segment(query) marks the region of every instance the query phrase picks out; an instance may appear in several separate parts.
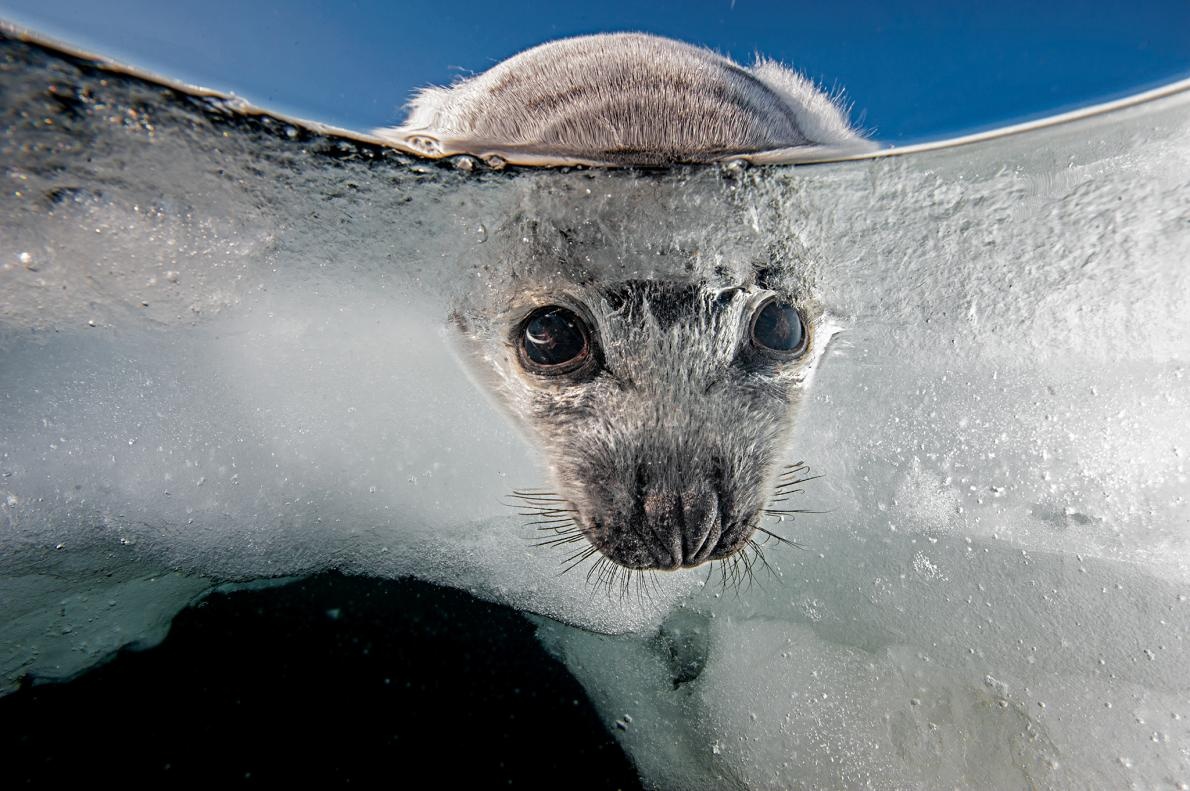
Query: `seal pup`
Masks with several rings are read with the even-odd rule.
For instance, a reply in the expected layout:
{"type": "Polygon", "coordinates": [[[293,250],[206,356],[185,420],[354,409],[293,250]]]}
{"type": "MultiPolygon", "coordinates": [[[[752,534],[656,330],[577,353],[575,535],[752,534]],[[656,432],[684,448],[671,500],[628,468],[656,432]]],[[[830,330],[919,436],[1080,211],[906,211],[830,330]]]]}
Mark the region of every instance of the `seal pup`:
{"type": "Polygon", "coordinates": [[[818,160],[867,152],[876,147],[851,129],[840,106],[805,77],[773,61],[760,59],[749,69],[707,49],[653,35],[622,33],[578,37],[547,43],[514,56],[479,75],[446,88],[423,88],[410,103],[408,118],[399,126],[375,130],[374,135],[424,157],[438,158],[463,154],[478,156],[493,165],[507,163],[529,165],[661,166],[677,163],[705,163],[741,159],[761,164],[818,160]]]}
{"type": "MultiPolygon", "coordinates": [[[[761,206],[738,204],[720,168],[698,175],[618,177],[576,173],[521,177],[522,202],[487,241],[482,285],[454,315],[466,361],[502,406],[545,449],[557,490],[514,493],[556,543],[589,542],[572,557],[579,563],[597,552],[621,568],[671,570],[732,558],[754,542],[762,517],[783,514],[769,499],[789,493],[803,478],[804,468],[777,468],[799,399],[829,332],[812,288],[806,255],[788,240],[788,224],[760,222],[761,206]]],[[[839,107],[807,80],[767,60],[747,69],[702,48],[639,33],[568,39],[534,48],[450,89],[430,88],[417,95],[405,124],[381,133],[430,157],[464,153],[515,163],[651,166],[732,161],[789,161],[872,147],[848,126],[839,107]]]]}

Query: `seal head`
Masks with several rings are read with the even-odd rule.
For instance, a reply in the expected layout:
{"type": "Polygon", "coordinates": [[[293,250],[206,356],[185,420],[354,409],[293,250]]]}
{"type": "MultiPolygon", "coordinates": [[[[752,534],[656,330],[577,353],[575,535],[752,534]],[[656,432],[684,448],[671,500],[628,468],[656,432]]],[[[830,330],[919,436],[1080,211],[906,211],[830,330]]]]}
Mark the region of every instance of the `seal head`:
{"type": "Polygon", "coordinates": [[[622,32],[553,41],[517,55],[481,74],[446,88],[424,88],[411,103],[409,116],[401,126],[378,130],[374,133],[397,146],[431,158],[468,153],[488,160],[528,165],[560,165],[571,164],[656,166],[741,159],[766,163],[804,161],[862,153],[875,148],[851,128],[838,104],[804,77],[772,61],[760,60],[749,69],[709,50],[657,36],[622,32]]]}

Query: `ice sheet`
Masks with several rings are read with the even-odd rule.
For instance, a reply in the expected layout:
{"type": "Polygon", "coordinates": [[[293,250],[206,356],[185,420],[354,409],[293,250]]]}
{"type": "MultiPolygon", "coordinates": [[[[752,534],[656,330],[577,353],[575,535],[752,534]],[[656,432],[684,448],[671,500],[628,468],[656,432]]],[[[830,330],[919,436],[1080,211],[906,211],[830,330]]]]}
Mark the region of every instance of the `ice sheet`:
{"type": "Polygon", "coordinates": [[[543,622],[541,636],[583,682],[645,777],[660,788],[1190,788],[1190,521],[1186,459],[1190,430],[1186,361],[1190,353],[1190,111],[1184,95],[1132,111],[974,146],[890,161],[759,175],[756,189],[790,209],[790,228],[822,263],[817,284],[845,325],[814,382],[814,398],[799,416],[790,457],[808,460],[824,478],[806,483],[802,503],[827,512],[800,518],[790,532],[805,550],[770,549],[752,587],[694,596],[648,639],[607,638],[543,622]]]}
{"type": "Polygon", "coordinates": [[[157,85],[8,39],[3,45],[4,190],[0,197],[0,626],[0,683],[73,675],[127,642],[153,641],[176,611],[213,586],[336,568],[379,576],[419,575],[545,616],[540,635],[583,682],[649,783],[664,788],[1172,787],[1190,783],[1190,508],[1187,504],[1190,326],[1190,106],[1184,93],[1096,118],[959,148],[815,167],[651,174],[462,172],[157,85]],[[451,315],[488,307],[526,257],[518,234],[527,218],[585,235],[592,277],[698,277],[706,267],[750,266],[754,251],[773,240],[843,329],[832,341],[797,421],[789,459],[805,459],[817,474],[798,503],[820,511],[774,527],[805,549],[768,546],[754,585],[720,591],[718,570],[660,575],[648,595],[608,596],[525,539],[533,532],[501,501],[511,488],[543,481],[542,460],[457,362],[451,315]]]}
{"type": "Polygon", "coordinates": [[[60,626],[57,603],[71,591],[112,608],[104,617],[139,619],[146,600],[108,595],[121,574],[147,583],[169,572],[192,581],[152,603],[164,620],[213,584],[295,575],[328,568],[385,576],[416,575],[607,632],[655,626],[669,602],[696,583],[671,577],[653,601],[608,602],[592,597],[580,574],[560,578],[563,555],[532,546],[535,533],[508,503],[511,489],[543,482],[541,463],[456,361],[447,320],[468,292],[482,294],[497,253],[482,253],[526,189],[505,174],[478,175],[414,163],[394,152],[253,115],[221,98],[192,96],[10,40],[5,42],[3,158],[7,188],[0,198],[0,398],[0,572],[23,619],[45,619],[10,638],[0,688],[21,677],[66,678],[139,634],[104,641],[105,651],[50,651],[45,641],[95,642],[87,631],[108,629],[87,614],[60,626]]]}

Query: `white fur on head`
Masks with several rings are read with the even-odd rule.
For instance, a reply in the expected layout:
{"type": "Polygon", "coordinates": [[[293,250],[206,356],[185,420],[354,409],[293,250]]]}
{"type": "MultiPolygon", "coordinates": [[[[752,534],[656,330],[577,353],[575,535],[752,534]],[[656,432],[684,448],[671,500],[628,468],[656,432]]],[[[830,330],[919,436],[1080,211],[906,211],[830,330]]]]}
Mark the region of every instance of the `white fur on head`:
{"type": "Polygon", "coordinates": [[[423,156],[467,154],[525,164],[661,164],[753,158],[763,161],[794,161],[826,155],[860,153],[874,148],[849,126],[841,109],[808,79],[774,62],[761,59],[749,70],[707,49],[664,38],[642,34],[607,34],[559,40],[528,50],[450,88],[426,88],[410,103],[410,114],[402,126],[376,130],[376,134],[423,156]]]}

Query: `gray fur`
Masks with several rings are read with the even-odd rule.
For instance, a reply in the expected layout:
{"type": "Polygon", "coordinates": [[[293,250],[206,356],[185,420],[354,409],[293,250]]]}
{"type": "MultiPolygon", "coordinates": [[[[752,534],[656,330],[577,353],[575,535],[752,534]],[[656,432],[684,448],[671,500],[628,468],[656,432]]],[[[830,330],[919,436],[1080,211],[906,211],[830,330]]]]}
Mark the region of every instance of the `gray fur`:
{"type": "Polygon", "coordinates": [[[763,517],[802,392],[831,331],[810,286],[811,268],[796,244],[771,232],[768,219],[754,206],[733,206],[731,185],[713,171],[681,186],[619,179],[557,179],[527,184],[523,206],[483,244],[488,274],[455,317],[465,357],[484,385],[546,453],[555,481],[553,492],[585,538],[605,556],[628,568],[672,569],[729,557],[745,546],[763,517]],[[586,320],[602,356],[602,371],[591,380],[550,379],[525,370],[519,359],[518,330],[536,307],[562,305],[586,320]],[[799,307],[811,338],[803,357],[779,363],[756,357],[749,343],[751,319],[759,305],[772,295],[799,307]]]}
{"type": "Polygon", "coordinates": [[[874,147],[850,128],[840,107],[806,78],[774,62],[761,59],[749,70],[707,49],[651,35],[623,33],[579,37],[547,43],[517,55],[481,74],[448,88],[426,88],[411,102],[409,116],[401,126],[377,130],[375,134],[427,157],[470,154],[522,164],[662,165],[679,162],[698,163],[745,157],[770,162],[865,152],[874,147]]]}
{"type": "MultiPolygon", "coordinates": [[[[474,303],[455,317],[472,364],[506,408],[546,450],[557,486],[550,517],[573,518],[574,528],[606,557],[627,568],[672,569],[727,558],[747,545],[762,518],[801,392],[828,335],[801,265],[775,228],[762,228],[756,206],[733,206],[730,188],[702,202],[683,185],[641,180],[585,186],[570,180],[527,185],[525,204],[485,251],[503,254],[474,303]],[[542,377],[521,364],[518,332],[535,308],[563,305],[585,320],[601,357],[594,377],[542,377]],[[770,296],[796,305],[805,319],[811,348],[796,360],[757,356],[750,342],[751,320],[770,296]],[[721,233],[708,233],[707,206],[723,206],[721,233]]],[[[405,125],[382,133],[428,157],[464,153],[532,164],[582,163],[648,165],[754,158],[785,161],[825,150],[858,152],[869,146],[848,127],[839,108],[804,78],[763,60],[749,70],[704,49],[653,36],[618,34],[563,40],[532,49],[450,89],[428,89],[417,96],[405,125]]]]}

